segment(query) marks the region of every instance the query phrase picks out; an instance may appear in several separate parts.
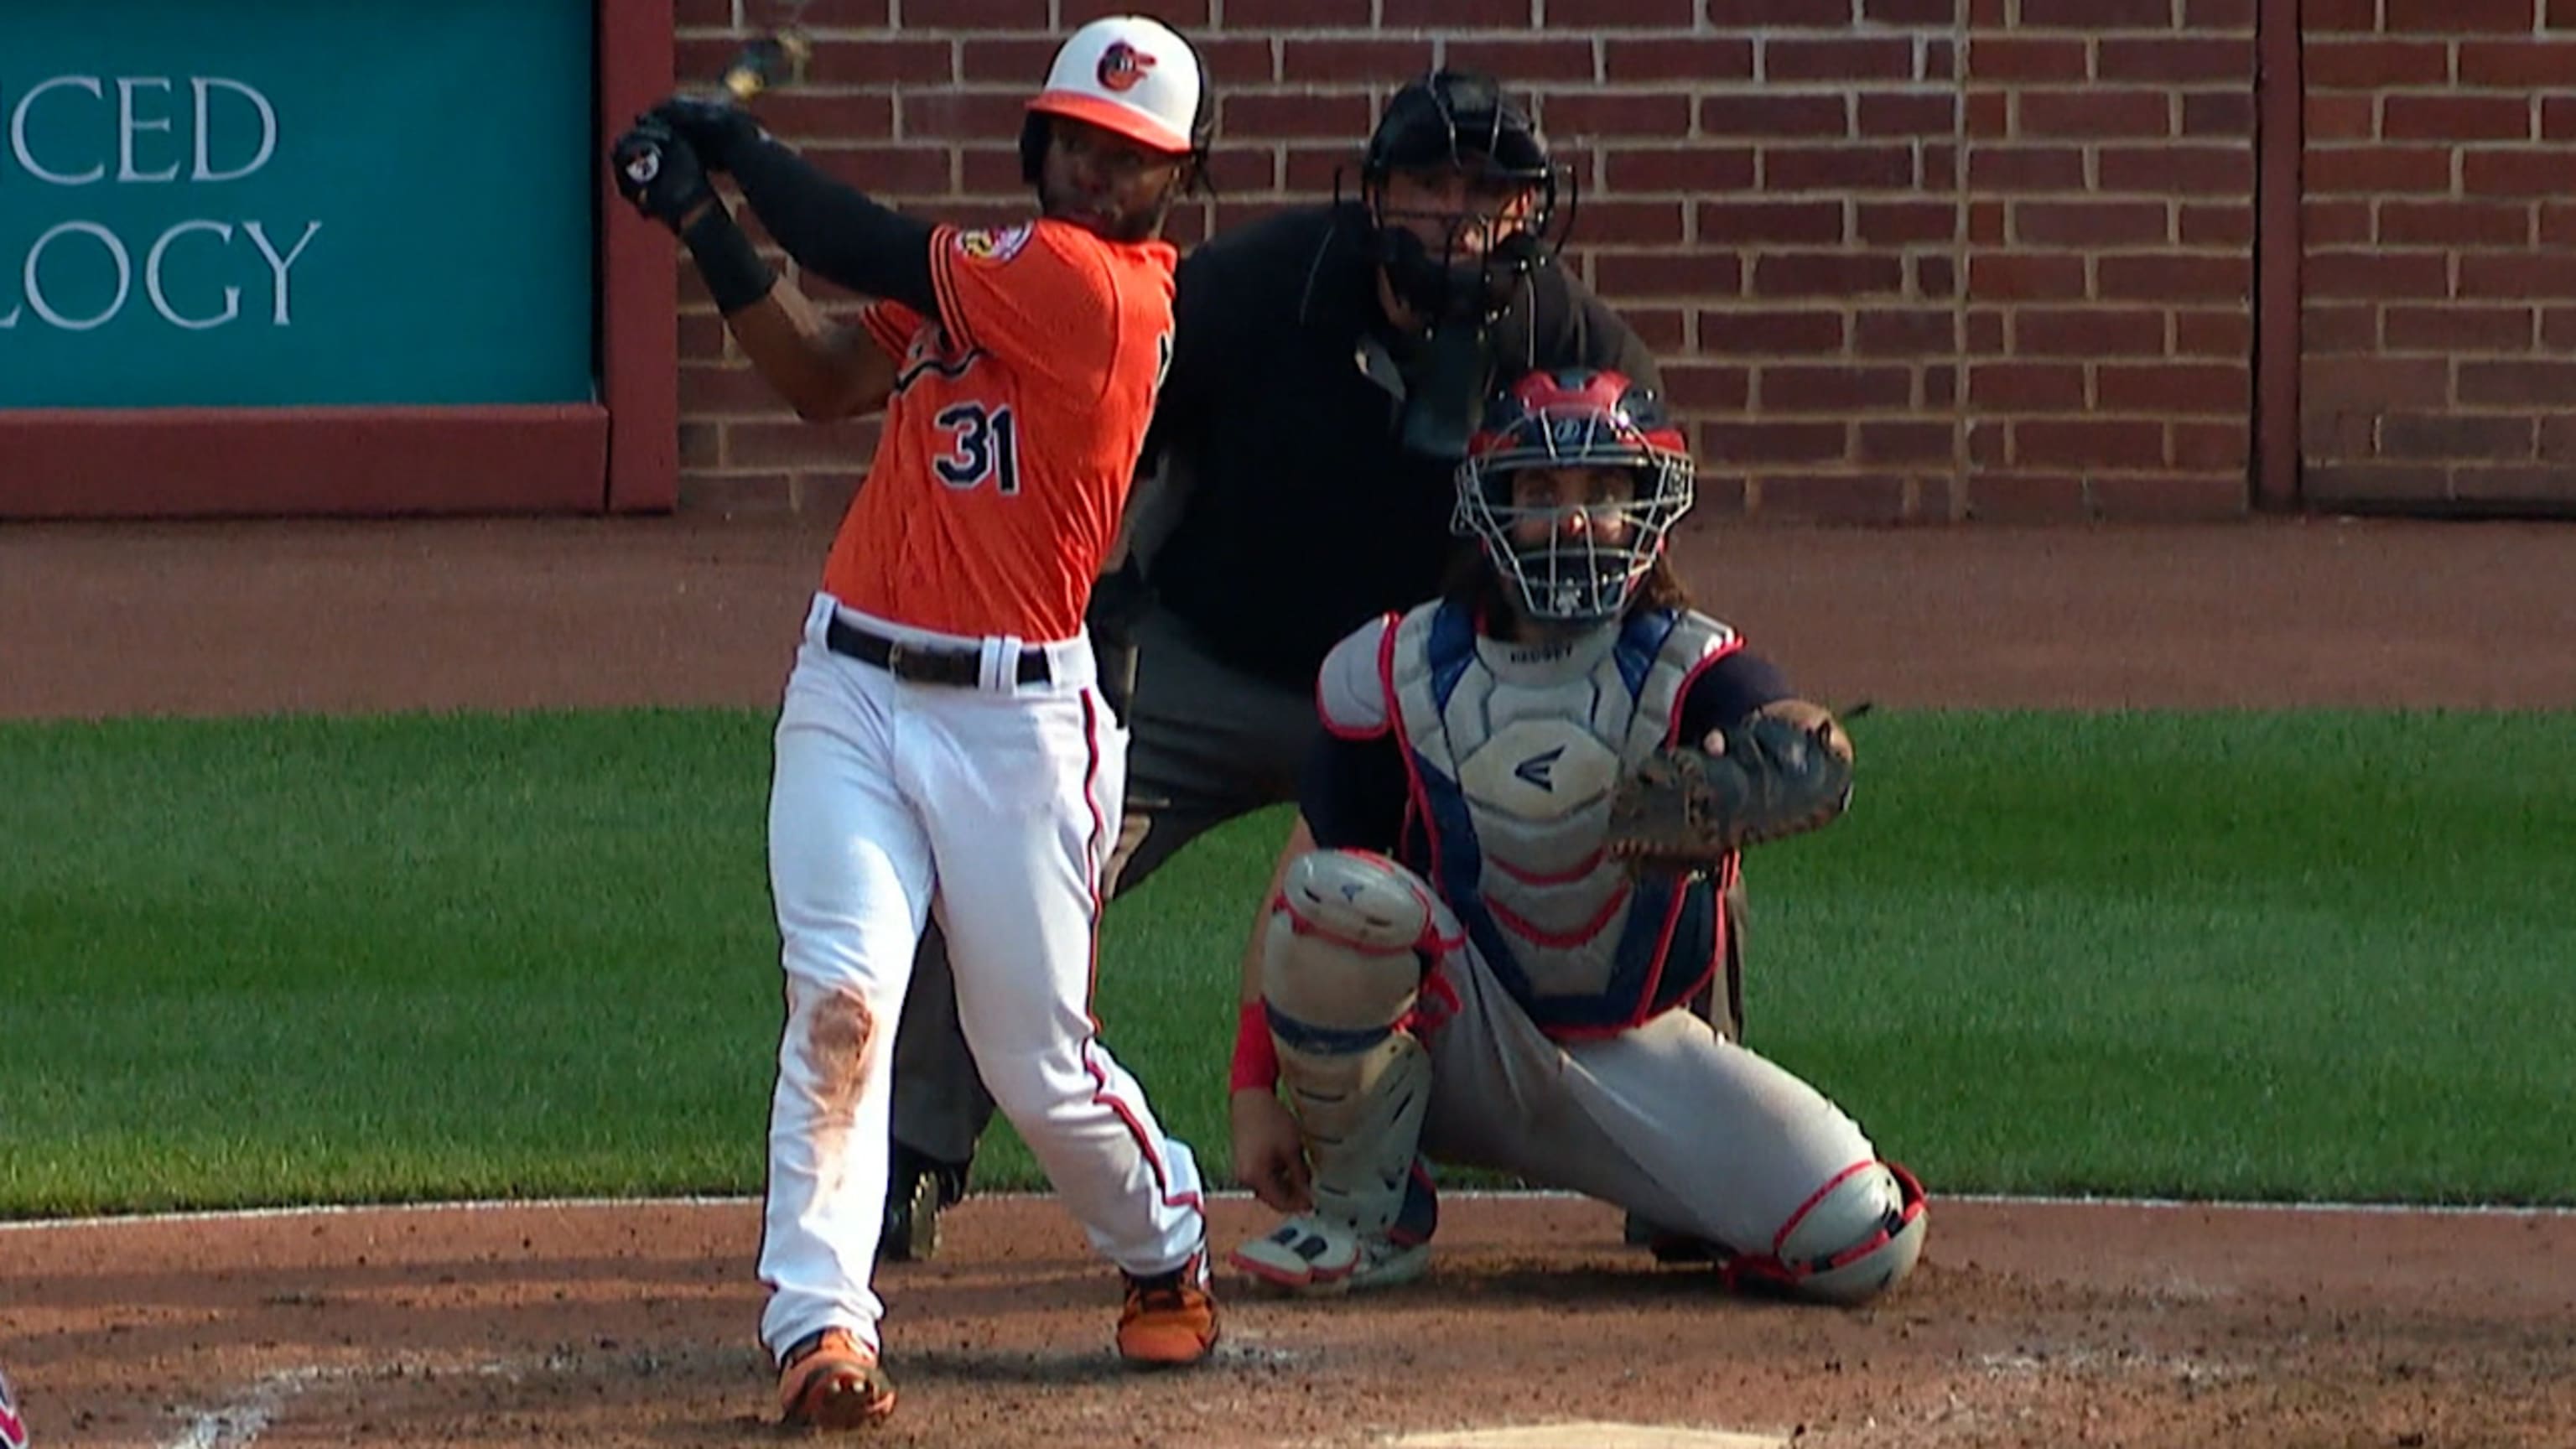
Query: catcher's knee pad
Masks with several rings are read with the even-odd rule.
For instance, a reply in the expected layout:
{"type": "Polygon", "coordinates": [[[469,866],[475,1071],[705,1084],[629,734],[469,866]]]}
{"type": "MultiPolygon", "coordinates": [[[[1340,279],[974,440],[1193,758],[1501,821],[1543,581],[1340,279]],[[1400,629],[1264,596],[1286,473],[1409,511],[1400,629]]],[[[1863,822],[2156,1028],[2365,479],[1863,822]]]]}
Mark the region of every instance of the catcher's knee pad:
{"type": "Polygon", "coordinates": [[[1400,1027],[1416,1001],[1424,969],[1422,951],[1437,948],[1449,918],[1417,876],[1382,858],[1357,852],[1316,851],[1291,862],[1267,929],[1263,963],[1265,999],[1281,1072],[1311,1162],[1317,1211],[1365,1235],[1385,1234],[1401,1213],[1430,1089],[1429,1058],[1421,1042],[1400,1027]]]}
{"type": "Polygon", "coordinates": [[[1776,1235],[1770,1257],[1745,1265],[1749,1276],[1768,1280],[1796,1296],[1847,1306],[1863,1303],[1903,1282],[1918,1261],[1928,1227],[1927,1204],[1921,1185],[1902,1167],[1874,1160],[1846,1170],[1810,1199],[1776,1235]]]}

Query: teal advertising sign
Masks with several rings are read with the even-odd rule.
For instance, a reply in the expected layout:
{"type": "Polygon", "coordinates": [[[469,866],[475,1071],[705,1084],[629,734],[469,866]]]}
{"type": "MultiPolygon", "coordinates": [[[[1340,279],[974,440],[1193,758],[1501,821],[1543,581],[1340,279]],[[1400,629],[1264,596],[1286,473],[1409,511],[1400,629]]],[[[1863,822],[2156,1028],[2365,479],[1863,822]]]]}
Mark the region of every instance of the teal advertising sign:
{"type": "Polygon", "coordinates": [[[592,0],[7,0],[0,4],[0,408],[562,403],[593,398],[595,164],[592,0]]]}

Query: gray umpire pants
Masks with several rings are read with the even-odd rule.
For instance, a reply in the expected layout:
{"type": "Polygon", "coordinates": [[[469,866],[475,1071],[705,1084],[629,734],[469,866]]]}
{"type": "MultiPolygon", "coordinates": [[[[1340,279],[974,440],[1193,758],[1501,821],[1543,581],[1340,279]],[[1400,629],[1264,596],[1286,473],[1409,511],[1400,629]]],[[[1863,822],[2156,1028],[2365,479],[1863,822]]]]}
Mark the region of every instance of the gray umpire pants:
{"type": "MultiPolygon", "coordinates": [[[[1130,742],[1122,830],[1103,882],[1108,897],[1140,884],[1191,841],[1222,824],[1269,805],[1296,800],[1299,773],[1320,726],[1311,686],[1291,688],[1233,668],[1211,657],[1183,623],[1157,606],[1136,621],[1134,682],[1126,713],[1130,742]]],[[[892,1135],[898,1146],[943,1162],[966,1164],[995,1111],[958,1024],[954,988],[944,938],[933,923],[917,955],[894,1045],[892,1135]]],[[[1245,899],[1244,928],[1249,933],[1255,901],[1245,899]]]]}

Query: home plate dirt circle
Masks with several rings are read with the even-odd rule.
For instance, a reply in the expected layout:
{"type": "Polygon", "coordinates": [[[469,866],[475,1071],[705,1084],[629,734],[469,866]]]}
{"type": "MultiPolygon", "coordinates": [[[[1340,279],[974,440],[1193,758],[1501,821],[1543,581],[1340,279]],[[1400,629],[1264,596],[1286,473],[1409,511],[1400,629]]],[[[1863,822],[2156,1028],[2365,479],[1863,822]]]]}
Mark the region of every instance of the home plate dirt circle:
{"type": "Polygon", "coordinates": [[[1388,1442],[1388,1449],[1784,1449],[1791,1441],[1781,1436],[1636,1424],[1586,1422],[1400,1436],[1388,1442]]]}

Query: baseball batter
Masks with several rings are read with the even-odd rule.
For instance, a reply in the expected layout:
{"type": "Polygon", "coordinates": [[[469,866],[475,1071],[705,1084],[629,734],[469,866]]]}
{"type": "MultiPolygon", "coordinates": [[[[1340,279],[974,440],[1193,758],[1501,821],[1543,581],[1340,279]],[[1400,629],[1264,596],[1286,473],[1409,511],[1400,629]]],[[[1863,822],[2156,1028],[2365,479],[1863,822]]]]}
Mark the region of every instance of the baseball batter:
{"type": "Polygon", "coordinates": [[[620,184],[637,205],[679,232],[745,353],[809,419],[885,409],[881,443],[830,552],[788,683],[776,734],[768,845],[787,1001],[770,1122],[761,1278],[771,1291],[759,1332],[779,1363],[782,1413],[790,1422],[834,1429],[867,1426],[893,1410],[870,1278],[886,1189],[890,1046],[919,940],[934,915],[950,940],[960,1021],[985,1081],[1097,1248],[1127,1276],[1116,1346],[1139,1364],[1194,1363],[1216,1340],[1198,1172],[1189,1148],[1162,1132],[1139,1086],[1098,1043],[1089,997],[1102,865],[1118,833],[1125,739],[1101,694],[1083,621],[1090,588],[1113,538],[1172,343],[1175,249],[1158,238],[1170,205],[1203,163],[1200,68],[1188,44],[1157,21],[1122,16],[1087,24],[1065,41],[1029,110],[1020,150],[1043,216],[1007,230],[964,231],[905,218],[825,177],[727,103],[678,98],[654,109],[617,147],[620,184]],[[854,329],[836,326],[767,268],[707,184],[707,169],[729,171],[778,244],[805,269],[877,300],[854,329]]]}
{"type": "Polygon", "coordinates": [[[1239,1270],[1291,1292],[1324,1293],[1403,1282],[1425,1269],[1437,1206],[1423,1157],[1494,1168],[1599,1198],[1707,1241],[1727,1277],[1822,1301],[1858,1303],[1900,1282],[1915,1264],[1927,1226],[1922,1190],[1817,1090],[1681,1009],[1723,956],[1721,894],[1739,864],[1733,845],[1639,869],[1622,821],[1725,812],[1708,799],[1648,799],[1649,777],[1685,787],[1729,780],[1744,836],[1769,839],[1829,821],[1848,799],[1850,742],[1826,710],[1800,699],[1722,623],[1691,610],[1663,555],[1665,534],[1691,504],[1693,468],[1682,439],[1648,393],[1614,372],[1532,373],[1494,403],[1458,472],[1458,526],[1483,546],[1445,599],[1365,625],[1333,648],[1320,673],[1317,704],[1328,731],[1303,786],[1301,825],[1316,846],[1284,867],[1261,952],[1250,964],[1234,1073],[1237,1171],[1287,1221],[1231,1255],[1239,1270]]]}

